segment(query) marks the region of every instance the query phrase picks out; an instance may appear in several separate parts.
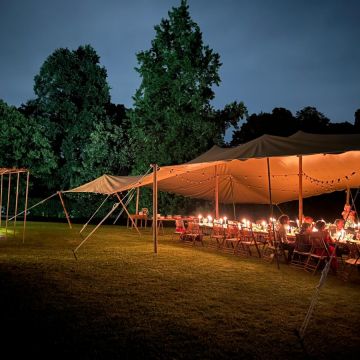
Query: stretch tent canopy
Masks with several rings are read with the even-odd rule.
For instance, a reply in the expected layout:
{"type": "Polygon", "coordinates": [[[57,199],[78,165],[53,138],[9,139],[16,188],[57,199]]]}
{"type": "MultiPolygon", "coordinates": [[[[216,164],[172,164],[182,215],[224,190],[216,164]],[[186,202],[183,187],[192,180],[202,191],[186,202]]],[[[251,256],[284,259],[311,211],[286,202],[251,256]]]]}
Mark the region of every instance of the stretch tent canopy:
{"type": "MultiPolygon", "coordinates": [[[[276,204],[298,199],[299,193],[299,174],[302,174],[302,190],[303,198],[360,186],[360,134],[344,135],[323,135],[298,132],[290,137],[283,137],[264,135],[256,139],[233,148],[222,148],[215,146],[195,159],[185,164],[161,167],[157,173],[158,186],[159,190],[178,194],[189,197],[213,200],[215,195],[215,189],[217,183],[219,202],[224,203],[244,203],[269,204],[269,185],[267,159],[269,159],[271,174],[272,202],[276,204]],[[299,159],[302,159],[302,168],[299,172],[299,159]]],[[[150,174],[145,176],[129,176],[125,177],[104,175],[93,181],[66,192],[90,192],[106,194],[111,194],[143,186],[152,186],[154,176],[150,174]]]]}

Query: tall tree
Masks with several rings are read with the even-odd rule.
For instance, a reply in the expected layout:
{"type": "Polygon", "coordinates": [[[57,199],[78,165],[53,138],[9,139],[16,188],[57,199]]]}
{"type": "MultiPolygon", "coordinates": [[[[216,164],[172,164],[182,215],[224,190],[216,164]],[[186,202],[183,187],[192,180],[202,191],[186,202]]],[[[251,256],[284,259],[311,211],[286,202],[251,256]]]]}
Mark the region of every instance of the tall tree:
{"type": "Polygon", "coordinates": [[[145,172],[151,162],[155,162],[159,164],[173,164],[187,161],[209,148],[213,143],[221,143],[226,129],[230,124],[236,124],[239,118],[244,115],[245,108],[242,103],[233,103],[222,111],[215,111],[211,104],[214,94],[212,87],[220,84],[219,69],[221,65],[219,55],[202,42],[202,34],[199,27],[190,17],[187,1],[182,0],[179,7],[174,7],[168,13],[168,19],[162,19],[160,25],[155,26],[156,35],[149,50],[138,52],[137,57],[139,65],[136,69],[142,80],[141,84],[134,96],[134,108],[130,115],[131,123],[130,133],[135,162],[133,171],[139,173],[145,172]],[[227,112],[232,114],[233,118],[224,116],[227,112]]]}
{"type": "Polygon", "coordinates": [[[358,109],[355,111],[354,118],[354,127],[356,132],[360,132],[360,109],[358,109]]]}
{"type": "Polygon", "coordinates": [[[296,120],[290,111],[284,108],[274,108],[271,113],[263,113],[250,115],[240,129],[233,132],[233,137],[231,143],[232,147],[254,139],[265,134],[281,136],[289,136],[297,131],[297,122],[296,120]]]}
{"type": "Polygon", "coordinates": [[[33,176],[39,179],[45,179],[56,166],[56,160],[49,140],[47,136],[47,128],[38,122],[33,117],[27,118],[14,107],[7,105],[4,101],[0,100],[0,151],[1,155],[0,160],[0,167],[24,167],[30,169],[33,176]]]}
{"type": "Polygon", "coordinates": [[[330,121],[324,114],[320,112],[314,107],[309,106],[304,108],[296,113],[296,118],[299,123],[299,130],[310,133],[327,133],[328,131],[330,121]]]}
{"type": "MultiPolygon", "coordinates": [[[[85,151],[91,141],[91,133],[100,131],[101,125],[107,122],[105,107],[110,101],[109,88],[107,81],[107,74],[105,68],[100,66],[99,57],[91,45],[81,46],[74,52],[66,48],[57,49],[46,60],[42,66],[39,73],[35,78],[34,91],[38,98],[28,106],[35,105],[37,115],[51,124],[51,132],[54,138],[53,147],[59,161],[57,178],[59,182],[58,186],[65,188],[72,187],[92,178],[92,175],[84,165],[85,151]]],[[[104,124],[103,129],[107,127],[104,124]]]]}

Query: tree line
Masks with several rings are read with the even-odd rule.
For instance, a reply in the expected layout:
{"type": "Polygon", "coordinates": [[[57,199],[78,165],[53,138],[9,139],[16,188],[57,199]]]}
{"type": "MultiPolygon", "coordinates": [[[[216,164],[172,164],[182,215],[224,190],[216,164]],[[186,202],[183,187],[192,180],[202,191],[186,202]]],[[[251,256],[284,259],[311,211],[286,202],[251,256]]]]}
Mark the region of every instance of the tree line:
{"type": "MultiPolygon", "coordinates": [[[[133,97],[133,108],[126,108],[123,104],[112,104],[106,69],[100,63],[100,58],[91,45],[80,46],[75,51],[64,48],[56,49],[44,62],[34,80],[35,97],[17,108],[0,100],[0,135],[1,167],[25,167],[30,169],[33,177],[33,192],[39,197],[52,191],[72,188],[106,173],[117,175],[136,175],[145,173],[151,163],[166,165],[186,162],[201,154],[215,144],[222,146],[234,146],[253,139],[266,133],[275,135],[288,136],[299,130],[315,133],[350,133],[360,130],[360,109],[355,112],[355,123],[333,123],[314,107],[307,107],[297,112],[295,116],[288,109],[276,108],[270,113],[248,114],[245,104],[240,101],[232,101],[221,109],[215,109],[212,104],[215,97],[214,87],[220,85],[220,55],[203,43],[202,34],[199,27],[191,18],[187,1],[182,0],[178,7],[173,7],[155,28],[155,36],[149,49],[136,54],[138,66],[134,70],[140,75],[141,83],[133,97]],[[224,138],[226,130],[231,127],[235,129],[230,143],[226,144],[224,138]]],[[[196,202],[167,194],[161,194],[160,207],[169,212],[191,210],[196,202]]],[[[83,209],[83,198],[79,203],[78,214],[92,208],[83,209]]],[[[145,193],[143,200],[145,207],[150,201],[145,193]]]]}

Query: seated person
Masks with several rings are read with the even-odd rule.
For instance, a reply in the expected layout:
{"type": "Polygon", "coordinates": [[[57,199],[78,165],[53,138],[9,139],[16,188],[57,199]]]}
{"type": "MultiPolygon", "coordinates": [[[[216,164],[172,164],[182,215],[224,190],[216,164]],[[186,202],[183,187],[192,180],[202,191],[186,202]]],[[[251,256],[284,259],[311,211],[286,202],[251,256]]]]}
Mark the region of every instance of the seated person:
{"type": "Polygon", "coordinates": [[[312,227],[314,222],[314,221],[312,217],[308,216],[304,216],[303,221],[303,223],[307,223],[311,225],[312,227]]]}
{"type": "Polygon", "coordinates": [[[350,228],[352,228],[353,229],[355,225],[355,220],[356,212],[353,210],[351,210],[351,205],[349,204],[345,204],[343,212],[341,214],[345,222],[345,229],[350,228]]]}
{"type": "Polygon", "coordinates": [[[279,217],[278,222],[277,233],[279,237],[280,244],[280,248],[288,251],[287,261],[290,262],[292,257],[293,252],[295,247],[295,242],[293,241],[289,241],[287,237],[287,233],[289,225],[290,220],[288,216],[284,214],[279,217]]]}
{"type": "MultiPolygon", "coordinates": [[[[326,224],[324,220],[319,220],[315,222],[315,227],[318,231],[318,233],[322,234],[325,245],[327,248],[330,256],[334,253],[335,247],[335,242],[331,237],[327,229],[326,228],[326,224]]],[[[335,272],[336,272],[338,268],[338,264],[335,256],[332,260],[331,265],[331,269],[335,272]]]]}
{"type": "Polygon", "coordinates": [[[312,223],[305,222],[301,225],[300,232],[298,232],[302,235],[307,234],[311,234],[312,232],[312,223]]]}

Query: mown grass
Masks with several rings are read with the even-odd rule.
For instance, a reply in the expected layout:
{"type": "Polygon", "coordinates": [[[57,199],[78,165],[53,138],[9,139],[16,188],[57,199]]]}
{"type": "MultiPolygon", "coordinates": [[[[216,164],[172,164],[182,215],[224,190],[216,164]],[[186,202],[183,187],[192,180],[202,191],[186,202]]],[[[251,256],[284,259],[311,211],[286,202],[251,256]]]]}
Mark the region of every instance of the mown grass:
{"type": "Polygon", "coordinates": [[[319,278],[282,264],[279,271],[275,265],[251,258],[244,258],[199,247],[188,247],[171,240],[170,235],[159,237],[159,253],[155,256],[150,231],[139,238],[135,231],[115,226],[104,226],[79,250],[77,262],[71,251],[80,243],[79,226],[70,232],[65,224],[29,223],[26,242],[19,238],[0,239],[0,302],[1,326],[3,330],[2,347],[11,351],[13,355],[32,355],[51,358],[77,357],[83,359],[135,358],[158,359],[219,359],[246,358],[250,359],[357,358],[359,353],[360,335],[360,274],[356,274],[346,284],[334,276],[329,276],[307,331],[302,347],[294,331],[300,327],[308,308],[310,299],[319,278]]]}

